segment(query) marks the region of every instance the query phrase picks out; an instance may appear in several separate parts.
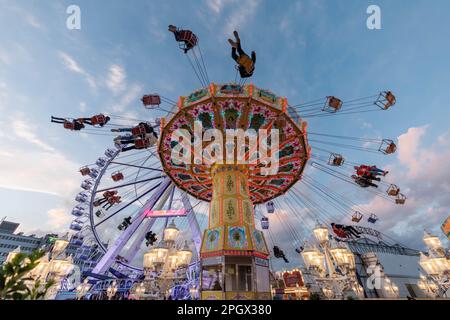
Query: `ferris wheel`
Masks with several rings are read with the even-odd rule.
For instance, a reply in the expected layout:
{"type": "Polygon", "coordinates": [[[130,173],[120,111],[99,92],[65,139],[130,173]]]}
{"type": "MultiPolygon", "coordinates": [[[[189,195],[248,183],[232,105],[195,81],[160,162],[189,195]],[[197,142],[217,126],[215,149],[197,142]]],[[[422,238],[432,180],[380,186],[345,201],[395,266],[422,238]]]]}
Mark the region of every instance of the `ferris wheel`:
{"type": "Polygon", "coordinates": [[[87,245],[96,246],[102,257],[94,271],[101,274],[110,271],[114,273],[139,273],[142,269],[142,254],[162,238],[162,233],[169,220],[174,222],[180,230],[182,235],[176,245],[181,246],[187,239],[197,253],[201,240],[200,225],[205,223],[205,216],[201,216],[198,221],[195,211],[202,204],[198,201],[193,204],[189,196],[175,187],[173,183],[163,173],[154,147],[124,152],[115,147],[106,149],[103,155],[92,164],[80,168],[80,172],[84,179],[81,183],[81,191],[76,195],[75,199],[78,203],[72,211],[74,218],[69,228],[76,232],[75,237],[87,245]]]}

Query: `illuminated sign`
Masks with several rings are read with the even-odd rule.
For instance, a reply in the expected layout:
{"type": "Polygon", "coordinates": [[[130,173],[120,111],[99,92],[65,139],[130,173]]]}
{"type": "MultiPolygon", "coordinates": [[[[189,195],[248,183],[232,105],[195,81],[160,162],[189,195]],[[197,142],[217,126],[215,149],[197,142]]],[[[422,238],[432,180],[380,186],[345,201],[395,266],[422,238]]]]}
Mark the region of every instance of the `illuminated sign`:
{"type": "Polygon", "coordinates": [[[187,213],[185,209],[181,209],[177,210],[146,210],[145,213],[146,217],[156,218],[165,217],[171,217],[186,216],[187,213]]]}

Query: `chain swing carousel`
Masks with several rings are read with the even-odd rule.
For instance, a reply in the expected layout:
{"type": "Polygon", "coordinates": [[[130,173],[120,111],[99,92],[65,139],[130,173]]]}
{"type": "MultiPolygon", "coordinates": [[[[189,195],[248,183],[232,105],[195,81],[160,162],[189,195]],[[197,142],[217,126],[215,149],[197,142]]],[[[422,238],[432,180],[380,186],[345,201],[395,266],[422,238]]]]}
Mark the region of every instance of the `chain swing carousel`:
{"type": "MultiPolygon", "coordinates": [[[[63,123],[65,128],[93,135],[104,135],[114,137],[115,148],[108,148],[96,162],[82,167],[79,172],[86,178],[81,185],[82,190],[76,197],[77,204],[71,213],[75,218],[70,227],[75,233],[73,238],[82,244],[77,255],[86,265],[85,275],[94,283],[90,293],[100,292],[107,287],[111,277],[119,279],[119,291],[133,292],[140,296],[158,298],[170,296],[175,299],[271,299],[270,266],[272,260],[282,258],[286,263],[292,252],[297,258],[307,232],[313,230],[317,222],[331,227],[331,222],[354,223],[357,232],[380,239],[383,234],[361,224],[374,224],[378,217],[307,172],[309,166],[332,179],[350,184],[397,204],[404,204],[406,199],[396,184],[384,181],[385,172],[372,165],[346,159],[345,150],[383,155],[395,154],[396,146],[392,139],[368,139],[307,131],[306,121],[348,114],[389,110],[397,101],[390,90],[367,97],[345,101],[331,96],[291,106],[285,98],[246,82],[248,78],[224,84],[210,83],[197,35],[193,44],[192,32],[181,32],[175,35],[200,84],[201,88],[175,101],[157,94],[144,95],[141,102],[155,120],[133,119],[118,115],[108,115],[100,125],[85,118],[72,119],[52,118],[52,122],[63,123]],[[252,132],[243,140],[243,150],[236,136],[230,141],[206,136],[211,129],[225,137],[230,129],[252,132]],[[272,146],[272,137],[261,140],[260,131],[278,131],[279,152],[270,152],[261,157],[261,148],[272,146]],[[278,235],[271,232],[272,222],[281,227],[283,234],[291,237],[290,248],[282,250],[277,241],[278,235]],[[226,149],[226,161],[217,161],[217,151],[226,149]],[[276,172],[262,174],[269,165],[276,165],[276,172]],[[178,151],[184,162],[174,161],[173,151],[178,151]],[[178,229],[176,238],[169,238],[167,230],[178,229]],[[203,161],[197,161],[198,149],[202,150],[203,161]],[[289,213],[282,219],[276,209],[289,213]],[[192,148],[183,148],[183,137],[192,148]],[[85,129],[84,124],[93,126],[85,129]]],[[[342,243],[356,236],[343,226],[341,230],[333,223],[332,229],[336,239],[342,243]]],[[[170,32],[187,31],[171,27],[170,32]]],[[[330,263],[337,263],[331,256],[330,263]]]]}

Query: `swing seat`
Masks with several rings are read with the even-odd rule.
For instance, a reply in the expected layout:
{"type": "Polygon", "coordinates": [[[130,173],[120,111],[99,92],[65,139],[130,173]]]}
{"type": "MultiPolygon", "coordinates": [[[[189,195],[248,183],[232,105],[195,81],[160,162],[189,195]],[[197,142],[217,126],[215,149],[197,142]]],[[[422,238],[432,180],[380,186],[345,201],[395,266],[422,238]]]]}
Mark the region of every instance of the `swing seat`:
{"type": "Polygon", "coordinates": [[[133,127],[131,132],[133,136],[139,136],[144,135],[146,134],[146,130],[144,126],[142,125],[138,125],[140,126],[133,127]]]}
{"type": "Polygon", "coordinates": [[[341,166],[343,165],[345,161],[342,155],[334,153],[333,152],[330,156],[328,163],[329,165],[334,166],[341,166]]]}
{"type": "Polygon", "coordinates": [[[397,148],[396,144],[391,140],[389,139],[383,139],[378,150],[382,153],[387,155],[395,153],[397,148]]]}
{"type": "Polygon", "coordinates": [[[180,49],[184,50],[188,50],[196,46],[198,42],[198,38],[192,31],[188,30],[178,30],[176,34],[176,39],[179,43],[179,45],[180,49]]]}
{"type": "Polygon", "coordinates": [[[116,182],[120,181],[124,179],[124,177],[123,173],[119,172],[119,171],[112,173],[111,177],[114,182],[116,182]]]}
{"type": "Polygon", "coordinates": [[[392,92],[390,91],[384,91],[386,92],[381,92],[379,96],[375,102],[375,106],[376,105],[382,109],[385,110],[389,109],[391,106],[395,105],[396,101],[396,99],[392,92]]]}
{"type": "Polygon", "coordinates": [[[136,149],[144,149],[149,147],[150,145],[150,140],[146,138],[147,139],[136,139],[134,143],[136,149]]]}
{"type": "Polygon", "coordinates": [[[109,204],[115,204],[120,202],[120,200],[118,196],[112,196],[107,199],[107,200],[109,204]]]}
{"type": "Polygon", "coordinates": [[[155,94],[150,94],[148,95],[144,95],[141,100],[143,104],[147,109],[151,109],[161,104],[161,99],[159,95],[155,94]]]}
{"type": "Polygon", "coordinates": [[[74,123],[73,123],[69,121],[65,120],[63,124],[63,126],[65,129],[74,130],[75,126],[74,123]]]}
{"type": "Polygon", "coordinates": [[[362,220],[363,216],[364,215],[357,211],[353,214],[352,219],[352,221],[358,223],[362,220]]]}
{"type": "Polygon", "coordinates": [[[340,238],[348,238],[348,236],[346,232],[344,230],[340,229],[336,229],[334,230],[333,230],[336,235],[340,238]]]}
{"type": "Polygon", "coordinates": [[[386,191],[389,196],[398,196],[400,192],[400,188],[397,186],[393,184],[391,184],[389,188],[386,190],[388,191],[386,191]]]}
{"type": "Polygon", "coordinates": [[[90,168],[86,166],[81,168],[80,168],[79,172],[80,172],[82,176],[85,176],[90,174],[91,172],[90,168]]]}
{"type": "Polygon", "coordinates": [[[323,111],[334,113],[340,110],[342,106],[343,102],[339,99],[333,96],[328,96],[325,104],[322,110],[323,111]]]}
{"type": "Polygon", "coordinates": [[[96,115],[91,118],[91,121],[92,125],[101,125],[106,123],[106,117],[102,114],[98,114],[100,115],[96,115]]]}
{"type": "Polygon", "coordinates": [[[404,205],[406,201],[406,199],[407,199],[405,195],[400,193],[395,200],[395,203],[400,205],[404,205]]]}

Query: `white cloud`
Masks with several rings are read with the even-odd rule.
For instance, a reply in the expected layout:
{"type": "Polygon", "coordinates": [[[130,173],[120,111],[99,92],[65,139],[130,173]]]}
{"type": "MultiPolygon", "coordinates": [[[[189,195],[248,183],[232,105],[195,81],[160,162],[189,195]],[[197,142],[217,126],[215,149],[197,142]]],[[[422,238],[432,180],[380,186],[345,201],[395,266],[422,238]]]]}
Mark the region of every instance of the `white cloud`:
{"type": "Polygon", "coordinates": [[[79,110],[82,112],[86,112],[87,110],[87,106],[85,102],[80,102],[79,106],[79,110]]]}
{"type": "Polygon", "coordinates": [[[57,229],[67,229],[68,224],[69,224],[72,219],[71,215],[68,212],[67,208],[55,208],[55,209],[48,210],[47,215],[49,219],[47,223],[52,229],[52,230],[57,229]]]}
{"type": "Polygon", "coordinates": [[[27,23],[34,28],[43,30],[44,29],[45,29],[44,25],[34,16],[32,14],[27,13],[24,17],[26,23],[27,23]]]}
{"type": "Polygon", "coordinates": [[[124,91],[126,87],[126,76],[127,78],[126,72],[122,66],[115,64],[114,64],[110,66],[109,70],[109,74],[108,78],[106,82],[108,88],[116,95],[117,95],[124,91]]]}
{"type": "Polygon", "coordinates": [[[391,235],[395,234],[397,238],[401,238],[403,243],[415,248],[422,246],[421,239],[424,228],[440,235],[439,227],[450,210],[450,199],[448,195],[450,191],[450,148],[450,140],[444,141],[445,134],[437,138],[435,143],[424,145],[423,140],[430,126],[411,127],[406,132],[398,137],[398,147],[397,162],[385,168],[390,171],[385,180],[398,185],[408,198],[405,205],[396,205],[381,198],[377,197],[365,204],[361,205],[368,212],[375,212],[380,218],[378,228],[391,235]]]}
{"type": "MultiPolygon", "coordinates": [[[[401,163],[405,165],[409,168],[409,174],[412,176],[416,176],[419,172],[420,168],[420,164],[423,160],[418,157],[420,152],[419,146],[421,139],[425,134],[428,126],[423,126],[421,127],[414,127],[408,129],[407,133],[403,134],[398,138],[399,144],[398,154],[398,158],[401,163]]],[[[424,156],[426,154],[421,154],[424,156]]]]}
{"type": "Polygon", "coordinates": [[[78,74],[83,75],[91,88],[95,89],[97,86],[96,82],[92,76],[86,71],[68,54],[63,52],[59,52],[59,56],[61,59],[66,68],[71,71],[78,74]]]}
{"type": "Polygon", "coordinates": [[[218,14],[220,14],[225,6],[230,3],[236,2],[236,0],[207,0],[206,3],[209,9],[215,13],[218,14]]]}
{"type": "Polygon", "coordinates": [[[12,121],[12,128],[14,132],[17,137],[22,139],[29,143],[37,146],[45,151],[51,152],[55,152],[55,149],[40,139],[38,137],[32,130],[30,127],[29,123],[24,120],[17,118],[16,119],[12,121]]]}
{"type": "Polygon", "coordinates": [[[164,39],[167,35],[168,33],[165,29],[161,27],[161,25],[159,21],[155,16],[151,16],[149,19],[149,23],[150,33],[155,37],[160,40],[164,39]]]}
{"type": "Polygon", "coordinates": [[[0,49],[0,63],[7,65],[10,65],[12,62],[12,60],[9,54],[6,52],[0,49]]]}
{"type": "Polygon", "coordinates": [[[142,85],[138,84],[133,84],[126,93],[120,100],[119,103],[113,106],[113,111],[116,112],[123,112],[133,101],[138,99],[139,95],[142,91],[143,89],[142,85]]]}
{"type": "Polygon", "coordinates": [[[76,163],[66,157],[40,138],[35,132],[36,128],[27,125],[32,122],[27,120],[22,114],[16,114],[10,124],[6,122],[1,123],[0,135],[4,132],[8,133],[0,141],[0,149],[2,153],[0,157],[0,166],[2,174],[0,176],[0,186],[7,189],[29,191],[55,195],[64,198],[72,198],[78,188],[79,181],[77,178],[76,172],[80,166],[76,163]]]}
{"type": "Polygon", "coordinates": [[[234,30],[238,30],[243,28],[246,23],[249,22],[254,15],[256,10],[260,4],[260,0],[247,0],[239,3],[239,5],[235,6],[233,10],[229,16],[226,20],[226,23],[224,29],[224,33],[229,36],[234,30]]]}

